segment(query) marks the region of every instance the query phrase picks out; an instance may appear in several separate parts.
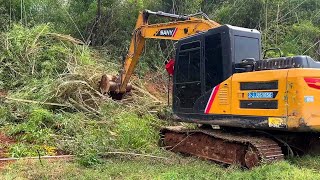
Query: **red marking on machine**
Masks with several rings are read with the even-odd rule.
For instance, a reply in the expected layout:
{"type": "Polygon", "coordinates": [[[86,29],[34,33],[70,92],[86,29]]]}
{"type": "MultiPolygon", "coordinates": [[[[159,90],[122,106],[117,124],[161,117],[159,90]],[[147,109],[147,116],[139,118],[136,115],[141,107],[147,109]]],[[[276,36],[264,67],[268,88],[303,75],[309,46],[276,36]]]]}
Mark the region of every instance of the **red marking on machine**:
{"type": "Polygon", "coordinates": [[[307,83],[309,87],[317,89],[320,89],[320,79],[318,78],[304,78],[305,82],[307,83]]]}
{"type": "Polygon", "coordinates": [[[174,37],[176,35],[178,28],[175,28],[175,30],[172,37],[174,37]]]}
{"type": "Polygon", "coordinates": [[[208,102],[205,109],[205,114],[208,114],[210,110],[216,96],[219,89],[219,86],[221,85],[218,85],[214,87],[211,94],[208,102]]]}

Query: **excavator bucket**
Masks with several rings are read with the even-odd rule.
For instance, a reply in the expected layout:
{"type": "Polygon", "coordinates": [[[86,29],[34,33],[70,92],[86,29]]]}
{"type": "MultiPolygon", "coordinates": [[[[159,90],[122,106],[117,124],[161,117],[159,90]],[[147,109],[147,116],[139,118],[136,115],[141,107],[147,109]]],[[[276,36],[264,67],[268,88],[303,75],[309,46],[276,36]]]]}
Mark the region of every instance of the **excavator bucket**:
{"type": "MultiPolygon", "coordinates": [[[[106,95],[108,95],[114,99],[120,100],[124,97],[123,96],[125,93],[120,93],[119,90],[119,86],[120,78],[118,77],[117,76],[104,74],[101,78],[100,82],[99,83],[99,87],[101,94],[108,96],[106,95]]],[[[132,85],[129,83],[126,88],[126,93],[127,93],[131,91],[132,89],[132,85]]]]}

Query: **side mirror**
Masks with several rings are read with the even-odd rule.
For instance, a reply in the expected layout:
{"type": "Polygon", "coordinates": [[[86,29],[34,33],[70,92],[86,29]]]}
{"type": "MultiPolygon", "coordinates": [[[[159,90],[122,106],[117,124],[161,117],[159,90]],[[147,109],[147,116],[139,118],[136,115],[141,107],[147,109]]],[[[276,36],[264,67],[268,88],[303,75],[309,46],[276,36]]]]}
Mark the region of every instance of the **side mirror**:
{"type": "Polygon", "coordinates": [[[247,59],[243,59],[242,62],[244,64],[249,64],[247,65],[251,64],[250,65],[253,64],[254,64],[255,60],[254,58],[245,58],[247,59]]]}

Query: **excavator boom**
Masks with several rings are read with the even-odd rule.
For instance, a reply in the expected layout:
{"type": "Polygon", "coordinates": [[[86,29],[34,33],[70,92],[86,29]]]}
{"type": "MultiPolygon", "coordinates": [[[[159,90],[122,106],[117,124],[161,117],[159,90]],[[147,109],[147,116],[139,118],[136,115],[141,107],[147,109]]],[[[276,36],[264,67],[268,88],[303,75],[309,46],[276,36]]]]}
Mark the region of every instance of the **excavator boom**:
{"type": "Polygon", "coordinates": [[[133,33],[129,50],[126,56],[124,66],[122,71],[116,81],[116,82],[111,81],[113,78],[106,79],[106,76],[103,77],[100,84],[100,88],[103,94],[109,93],[110,90],[112,94],[124,94],[128,89],[128,84],[131,76],[135,69],[145,45],[145,39],[155,39],[172,40],[176,41],[189,36],[215,28],[221,26],[216,22],[208,19],[208,17],[203,13],[199,13],[191,15],[179,15],[166,13],[159,11],[155,12],[148,10],[144,10],[146,11],[140,12],[136,24],[135,29],[133,33]],[[174,19],[174,21],[163,23],[149,24],[148,21],[150,15],[154,15],[160,17],[164,17],[174,19]],[[197,15],[201,15],[205,18],[196,18],[197,15]]]}

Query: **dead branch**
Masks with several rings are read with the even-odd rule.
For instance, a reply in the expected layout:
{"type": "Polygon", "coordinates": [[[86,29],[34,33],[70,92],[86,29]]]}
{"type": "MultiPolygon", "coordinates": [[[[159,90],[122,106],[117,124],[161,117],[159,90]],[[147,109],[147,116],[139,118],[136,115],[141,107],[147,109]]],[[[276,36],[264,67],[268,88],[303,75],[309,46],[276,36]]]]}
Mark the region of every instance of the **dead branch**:
{"type": "MultiPolygon", "coordinates": [[[[60,155],[56,156],[40,156],[40,159],[60,159],[71,160],[75,158],[75,156],[73,155],[60,155]]],[[[0,158],[0,162],[13,161],[22,160],[35,159],[39,159],[39,157],[25,157],[21,158],[0,158]]]]}
{"type": "Polygon", "coordinates": [[[158,156],[147,154],[129,153],[131,152],[105,152],[107,153],[100,155],[103,157],[107,157],[109,155],[123,155],[138,156],[147,157],[151,158],[162,159],[168,160],[168,158],[164,157],[158,156]]]}
{"type": "Polygon", "coordinates": [[[5,97],[6,100],[10,101],[14,101],[26,103],[38,104],[45,105],[55,106],[64,107],[72,107],[70,106],[65,104],[53,103],[49,103],[37,101],[31,100],[19,99],[15,98],[5,97]]]}
{"type": "Polygon", "coordinates": [[[49,35],[60,40],[65,41],[71,42],[71,43],[79,45],[84,45],[85,43],[80,40],[77,39],[72,37],[73,36],[59,34],[57,33],[49,33],[46,35],[49,35]]]}

